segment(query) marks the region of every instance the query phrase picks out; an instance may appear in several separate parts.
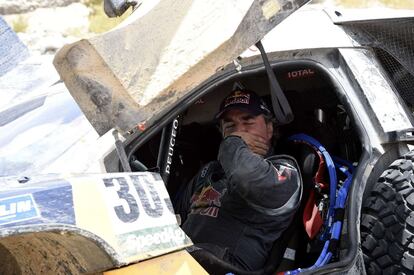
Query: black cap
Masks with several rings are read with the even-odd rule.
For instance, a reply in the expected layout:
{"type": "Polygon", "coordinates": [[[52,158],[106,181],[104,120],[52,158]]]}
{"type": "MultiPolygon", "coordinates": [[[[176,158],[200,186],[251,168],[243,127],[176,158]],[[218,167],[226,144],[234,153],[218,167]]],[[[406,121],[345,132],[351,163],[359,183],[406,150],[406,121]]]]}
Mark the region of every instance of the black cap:
{"type": "Polygon", "coordinates": [[[241,90],[237,89],[239,90],[232,91],[229,95],[225,97],[220,106],[219,112],[216,114],[215,119],[220,119],[223,114],[228,111],[232,109],[238,109],[246,111],[255,116],[262,114],[272,116],[272,114],[270,110],[264,101],[255,92],[248,90],[241,90]]]}

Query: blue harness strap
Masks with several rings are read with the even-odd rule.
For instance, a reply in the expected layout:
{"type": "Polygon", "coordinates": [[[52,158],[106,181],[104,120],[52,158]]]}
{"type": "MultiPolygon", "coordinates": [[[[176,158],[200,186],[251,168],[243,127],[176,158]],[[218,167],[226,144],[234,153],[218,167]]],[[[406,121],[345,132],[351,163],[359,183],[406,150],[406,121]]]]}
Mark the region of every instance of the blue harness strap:
{"type": "Polygon", "coordinates": [[[305,134],[298,134],[289,137],[289,140],[299,143],[304,143],[312,147],[316,152],[320,152],[324,157],[328,170],[330,181],[330,200],[328,212],[325,222],[325,229],[321,239],[325,241],[322,251],[315,264],[307,268],[300,268],[293,270],[284,272],[284,274],[297,274],[301,272],[315,269],[328,263],[331,259],[338,246],[341,232],[345,209],[345,205],[349,189],[352,182],[352,175],[354,168],[352,164],[345,160],[336,157],[332,158],[323,146],[315,139],[305,134]],[[336,168],[345,175],[345,179],[337,194],[337,179],[336,168]]]}

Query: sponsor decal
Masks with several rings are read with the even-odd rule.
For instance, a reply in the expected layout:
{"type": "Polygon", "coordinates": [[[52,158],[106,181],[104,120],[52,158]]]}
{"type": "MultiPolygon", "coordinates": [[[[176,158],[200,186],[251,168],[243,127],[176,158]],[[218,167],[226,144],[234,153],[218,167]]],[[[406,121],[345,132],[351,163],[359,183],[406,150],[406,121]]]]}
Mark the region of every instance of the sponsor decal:
{"type": "Polygon", "coordinates": [[[273,168],[275,168],[278,179],[278,181],[283,182],[287,180],[288,179],[290,179],[291,175],[291,169],[283,165],[275,165],[277,166],[273,168]]]}
{"type": "Polygon", "coordinates": [[[167,249],[173,247],[177,247],[182,246],[188,241],[185,234],[178,226],[174,225],[167,225],[162,227],[149,228],[122,235],[119,236],[119,243],[121,248],[125,249],[124,253],[128,254],[132,254],[137,251],[140,251],[140,253],[150,252],[150,251],[167,249]]]}
{"type": "Polygon", "coordinates": [[[303,70],[299,70],[288,72],[287,75],[288,79],[296,79],[309,77],[315,74],[315,71],[311,69],[301,69],[303,70]]]}
{"type": "Polygon", "coordinates": [[[172,158],[174,153],[174,149],[176,138],[178,126],[179,124],[178,119],[175,119],[173,122],[173,126],[171,131],[171,135],[168,149],[167,164],[165,168],[165,173],[170,174],[170,169],[172,162],[172,158]]]}
{"type": "Polygon", "coordinates": [[[224,107],[224,108],[230,105],[237,104],[249,104],[250,98],[250,94],[245,93],[241,91],[235,91],[233,95],[228,97],[225,102],[224,107]]]}
{"type": "MultiPolygon", "coordinates": [[[[192,206],[192,214],[197,214],[204,215],[212,217],[217,217],[218,215],[219,209],[221,205],[221,201],[222,194],[215,189],[211,185],[202,189],[201,193],[193,195],[191,202],[192,206]]],[[[223,193],[226,191],[224,189],[223,193]]]]}
{"type": "Polygon", "coordinates": [[[206,176],[209,169],[209,166],[211,165],[208,165],[204,167],[201,172],[201,178],[204,178],[206,176]]]}
{"type": "Polygon", "coordinates": [[[0,225],[9,224],[36,218],[40,216],[34,200],[32,194],[23,195],[0,199],[0,225]]]}

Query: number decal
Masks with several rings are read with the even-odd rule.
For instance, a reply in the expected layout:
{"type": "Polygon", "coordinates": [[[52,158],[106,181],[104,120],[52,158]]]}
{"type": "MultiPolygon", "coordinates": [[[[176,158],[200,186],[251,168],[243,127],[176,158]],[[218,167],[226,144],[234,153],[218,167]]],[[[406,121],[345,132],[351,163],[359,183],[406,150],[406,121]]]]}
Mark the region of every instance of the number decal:
{"type": "Polygon", "coordinates": [[[131,177],[146,214],[151,217],[157,218],[163,215],[163,206],[159,196],[152,183],[144,176],[134,176],[136,175],[132,176],[131,177]],[[145,183],[146,186],[149,191],[154,207],[151,205],[148,197],[146,192],[141,183],[145,183]]]}
{"type": "Polygon", "coordinates": [[[109,188],[114,187],[114,182],[117,182],[119,186],[119,190],[117,191],[118,197],[126,202],[130,211],[127,212],[123,205],[118,205],[114,207],[117,216],[122,222],[126,223],[130,223],[134,222],[138,219],[139,215],[139,208],[136,200],[129,192],[129,186],[125,178],[119,177],[114,178],[109,178],[103,179],[105,186],[109,188]]]}
{"type": "Polygon", "coordinates": [[[175,214],[175,212],[172,204],[169,198],[165,198],[164,201],[167,207],[171,214],[175,214]]]}

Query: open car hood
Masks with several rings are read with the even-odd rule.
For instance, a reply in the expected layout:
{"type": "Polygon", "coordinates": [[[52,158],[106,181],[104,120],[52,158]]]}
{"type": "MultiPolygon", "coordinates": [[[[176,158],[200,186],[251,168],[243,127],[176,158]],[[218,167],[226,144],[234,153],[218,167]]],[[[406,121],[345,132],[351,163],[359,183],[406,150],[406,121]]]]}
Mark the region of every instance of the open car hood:
{"type": "Polygon", "coordinates": [[[62,48],[55,57],[54,64],[68,89],[98,133],[102,135],[113,128],[126,132],[140,125],[141,131],[154,123],[161,114],[169,110],[194,88],[223,67],[228,64],[249,47],[257,42],[279,23],[310,0],[265,0],[189,1],[162,0],[151,9],[144,5],[152,1],[145,1],[127,20],[123,25],[105,34],[73,43],[62,48]]]}

